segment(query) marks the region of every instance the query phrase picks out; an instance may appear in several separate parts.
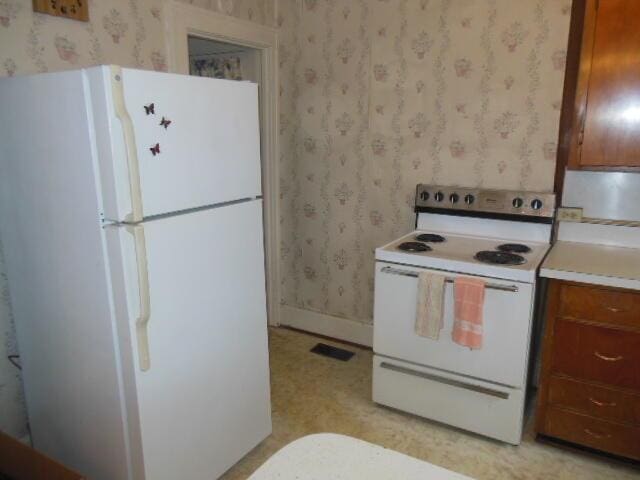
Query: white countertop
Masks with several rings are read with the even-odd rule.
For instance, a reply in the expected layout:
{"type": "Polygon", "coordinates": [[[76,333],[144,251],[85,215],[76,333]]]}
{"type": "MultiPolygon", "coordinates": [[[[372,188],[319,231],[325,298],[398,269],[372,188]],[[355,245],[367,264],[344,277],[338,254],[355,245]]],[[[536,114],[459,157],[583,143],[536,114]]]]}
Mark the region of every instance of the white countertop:
{"type": "Polygon", "coordinates": [[[265,480],[270,479],[289,480],[353,480],[357,479],[376,480],[418,479],[423,480],[471,480],[470,478],[403,454],[360,440],[342,435],[324,433],[306,436],[291,443],[276,453],[251,476],[248,480],[265,480]]]}
{"type": "Polygon", "coordinates": [[[562,240],[555,243],[542,265],[540,273],[542,277],[552,278],[585,283],[640,290],[640,248],[633,248],[599,244],[567,241],[562,240]]]}

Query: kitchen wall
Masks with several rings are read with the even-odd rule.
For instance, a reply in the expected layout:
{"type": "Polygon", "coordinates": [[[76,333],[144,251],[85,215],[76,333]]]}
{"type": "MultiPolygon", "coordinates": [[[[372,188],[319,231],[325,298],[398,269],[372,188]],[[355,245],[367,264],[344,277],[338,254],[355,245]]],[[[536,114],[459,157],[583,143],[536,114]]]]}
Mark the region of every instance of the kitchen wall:
{"type": "MultiPolygon", "coordinates": [[[[277,9],[280,32],[281,91],[280,98],[283,304],[367,323],[372,322],[373,248],[412,228],[411,203],[416,182],[437,182],[470,186],[551,190],[570,6],[569,0],[309,0],[197,0],[187,2],[271,26],[277,9]]],[[[90,1],[91,23],[80,23],[31,13],[31,0],[0,0],[0,76],[75,68],[102,62],[160,70],[167,69],[162,22],[162,0],[132,0],[90,1]]],[[[4,359],[16,350],[3,266],[0,259],[0,429],[21,437],[26,432],[18,371],[4,359]]]]}
{"type": "MultiPolygon", "coordinates": [[[[0,0],[0,76],[6,76],[68,69],[97,64],[111,63],[148,69],[167,70],[162,13],[163,0],[94,0],[89,2],[91,22],[87,23],[79,22],[32,13],[32,0],[0,0]]],[[[4,270],[2,249],[0,244],[0,430],[20,438],[26,434],[26,419],[19,371],[7,361],[7,356],[17,352],[13,323],[9,301],[9,288],[4,270]]],[[[275,0],[185,0],[185,2],[261,24],[274,25],[275,0]]]]}
{"type": "Polygon", "coordinates": [[[417,182],[514,189],[552,190],[571,0],[281,0],[279,6],[281,79],[281,143],[283,304],[370,324],[372,317],[374,248],[413,229],[412,201],[417,182]]]}

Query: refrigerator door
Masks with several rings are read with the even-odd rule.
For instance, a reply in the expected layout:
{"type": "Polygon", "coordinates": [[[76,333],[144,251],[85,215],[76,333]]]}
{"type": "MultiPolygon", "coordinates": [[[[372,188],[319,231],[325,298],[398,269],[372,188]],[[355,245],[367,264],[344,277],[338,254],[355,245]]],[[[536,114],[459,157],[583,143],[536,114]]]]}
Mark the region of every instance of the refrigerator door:
{"type": "Polygon", "coordinates": [[[267,328],[262,231],[262,201],[254,200],[226,206],[152,220],[136,226],[109,227],[110,253],[120,251],[121,265],[112,267],[112,272],[123,271],[123,281],[114,280],[116,311],[128,311],[130,363],[124,370],[125,384],[135,384],[136,408],[128,413],[130,419],[139,418],[139,433],[146,480],[186,478],[193,480],[217,478],[271,433],[267,328]]]}
{"type": "Polygon", "coordinates": [[[260,196],[261,180],[258,95],[257,84],[111,67],[99,67],[100,78],[95,78],[95,68],[88,71],[96,93],[94,106],[98,138],[109,132],[110,137],[101,150],[100,158],[105,196],[115,195],[116,199],[105,198],[105,217],[111,220],[135,222],[151,216],[260,196]],[[106,105],[99,99],[106,97],[106,105]],[[131,215],[139,209],[138,215],[131,215]]]}

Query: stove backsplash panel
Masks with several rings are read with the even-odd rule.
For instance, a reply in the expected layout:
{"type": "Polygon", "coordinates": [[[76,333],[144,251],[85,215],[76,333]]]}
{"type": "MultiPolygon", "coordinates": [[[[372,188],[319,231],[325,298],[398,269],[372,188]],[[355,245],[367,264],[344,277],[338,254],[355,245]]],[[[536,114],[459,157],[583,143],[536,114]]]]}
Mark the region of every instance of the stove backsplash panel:
{"type": "Polygon", "coordinates": [[[640,221],[640,173],[629,172],[566,171],[562,201],[562,206],[569,207],[583,207],[583,216],[587,217],[617,220],[640,221]]]}

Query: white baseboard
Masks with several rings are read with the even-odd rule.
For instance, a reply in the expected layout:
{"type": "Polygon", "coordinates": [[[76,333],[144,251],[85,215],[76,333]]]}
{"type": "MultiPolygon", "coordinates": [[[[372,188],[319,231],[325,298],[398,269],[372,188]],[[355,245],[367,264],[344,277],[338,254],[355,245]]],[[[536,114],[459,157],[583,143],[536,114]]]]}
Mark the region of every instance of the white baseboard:
{"type": "Polygon", "coordinates": [[[302,330],[362,345],[371,347],[373,343],[373,325],[329,315],[309,310],[293,307],[286,305],[282,305],[281,310],[280,324],[302,330]]]}

